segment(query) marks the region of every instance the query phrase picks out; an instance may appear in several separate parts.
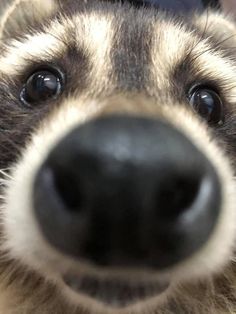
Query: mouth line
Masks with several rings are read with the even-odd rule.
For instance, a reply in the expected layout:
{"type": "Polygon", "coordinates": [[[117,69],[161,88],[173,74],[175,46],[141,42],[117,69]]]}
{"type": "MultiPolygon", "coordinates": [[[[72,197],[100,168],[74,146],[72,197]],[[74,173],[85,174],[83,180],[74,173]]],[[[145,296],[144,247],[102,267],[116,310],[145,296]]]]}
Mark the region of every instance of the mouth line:
{"type": "Polygon", "coordinates": [[[118,308],[127,306],[140,301],[160,295],[162,293],[168,288],[169,284],[164,281],[159,282],[157,281],[139,281],[137,278],[137,281],[131,281],[123,279],[113,278],[99,278],[87,275],[79,277],[78,275],[67,274],[63,278],[65,284],[69,287],[75,292],[83,294],[92,298],[107,305],[118,308]]]}

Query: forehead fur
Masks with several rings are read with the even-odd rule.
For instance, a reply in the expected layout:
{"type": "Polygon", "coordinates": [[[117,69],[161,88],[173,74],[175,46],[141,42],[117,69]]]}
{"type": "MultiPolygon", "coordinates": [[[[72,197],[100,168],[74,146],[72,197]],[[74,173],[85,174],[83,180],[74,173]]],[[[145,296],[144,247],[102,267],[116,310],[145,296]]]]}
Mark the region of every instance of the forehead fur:
{"type": "Polygon", "coordinates": [[[115,4],[101,4],[92,9],[89,4],[86,12],[78,5],[73,6],[73,14],[69,6],[75,2],[70,0],[68,8],[63,15],[59,13],[52,16],[44,26],[43,22],[26,29],[19,37],[13,39],[2,46],[2,53],[0,59],[0,74],[13,76],[21,74],[32,65],[37,64],[42,65],[50,63],[56,64],[69,50],[73,52],[73,61],[78,57],[77,68],[79,74],[81,63],[79,59],[82,54],[87,63],[87,72],[89,79],[89,90],[90,94],[101,91],[118,89],[123,91],[128,90],[141,90],[153,96],[160,95],[161,91],[165,90],[167,95],[172,83],[179,74],[178,70],[187,77],[186,85],[191,83],[189,78],[196,77],[200,82],[202,78],[216,81],[227,82],[228,86],[234,85],[235,64],[230,59],[222,58],[223,53],[213,47],[211,41],[203,36],[206,19],[210,21],[218,17],[213,13],[201,18],[196,26],[186,21],[169,16],[161,12],[149,10],[137,10],[129,6],[119,6],[115,4]]]}

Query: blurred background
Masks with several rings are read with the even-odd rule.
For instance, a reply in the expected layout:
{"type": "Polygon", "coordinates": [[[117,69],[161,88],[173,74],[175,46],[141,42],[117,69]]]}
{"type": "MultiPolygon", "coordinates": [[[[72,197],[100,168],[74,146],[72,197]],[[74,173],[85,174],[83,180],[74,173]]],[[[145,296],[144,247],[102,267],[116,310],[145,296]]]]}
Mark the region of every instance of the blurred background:
{"type": "Polygon", "coordinates": [[[224,7],[224,9],[230,12],[231,10],[231,12],[234,11],[236,15],[236,0],[221,0],[222,3],[224,7]]]}
{"type": "MultiPolygon", "coordinates": [[[[220,0],[221,4],[222,4],[225,11],[233,13],[235,12],[235,17],[236,15],[236,0],[220,0]]],[[[8,5],[14,0],[0,0],[0,15],[2,10],[6,5],[8,5]]],[[[82,0],[76,0],[79,1],[84,1],[82,0]]],[[[62,2],[64,1],[62,0],[61,0],[62,2]]],[[[29,0],[32,1],[34,0],[29,0]]]]}

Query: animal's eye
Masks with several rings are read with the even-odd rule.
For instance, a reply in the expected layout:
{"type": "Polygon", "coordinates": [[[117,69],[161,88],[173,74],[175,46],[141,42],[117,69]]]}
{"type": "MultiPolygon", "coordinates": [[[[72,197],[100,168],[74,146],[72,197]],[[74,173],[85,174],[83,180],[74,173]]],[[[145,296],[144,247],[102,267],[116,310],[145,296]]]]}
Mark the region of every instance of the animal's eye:
{"type": "Polygon", "coordinates": [[[193,90],[189,92],[189,101],[194,110],[203,118],[210,124],[220,124],[222,123],[224,118],[223,109],[223,104],[221,99],[218,93],[212,89],[202,86],[198,86],[193,89],[193,90]]]}
{"type": "Polygon", "coordinates": [[[20,96],[22,102],[26,104],[30,105],[42,102],[52,98],[53,99],[57,98],[57,96],[61,93],[62,89],[62,75],[58,71],[54,70],[42,70],[33,73],[27,80],[24,86],[20,96]]]}

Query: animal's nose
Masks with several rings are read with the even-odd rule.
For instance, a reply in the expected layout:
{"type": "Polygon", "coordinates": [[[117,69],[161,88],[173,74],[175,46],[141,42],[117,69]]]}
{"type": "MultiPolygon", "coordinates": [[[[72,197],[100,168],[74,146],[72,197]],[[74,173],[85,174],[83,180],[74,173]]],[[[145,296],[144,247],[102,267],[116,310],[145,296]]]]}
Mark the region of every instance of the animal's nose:
{"type": "Polygon", "coordinates": [[[76,128],[59,143],[51,152],[36,176],[33,196],[35,212],[41,230],[51,244],[67,254],[91,261],[99,265],[161,268],[170,266],[193,254],[207,241],[216,224],[221,205],[221,189],[218,177],[211,163],[186,136],[170,125],[162,121],[150,118],[116,115],[96,119],[76,128]]]}

